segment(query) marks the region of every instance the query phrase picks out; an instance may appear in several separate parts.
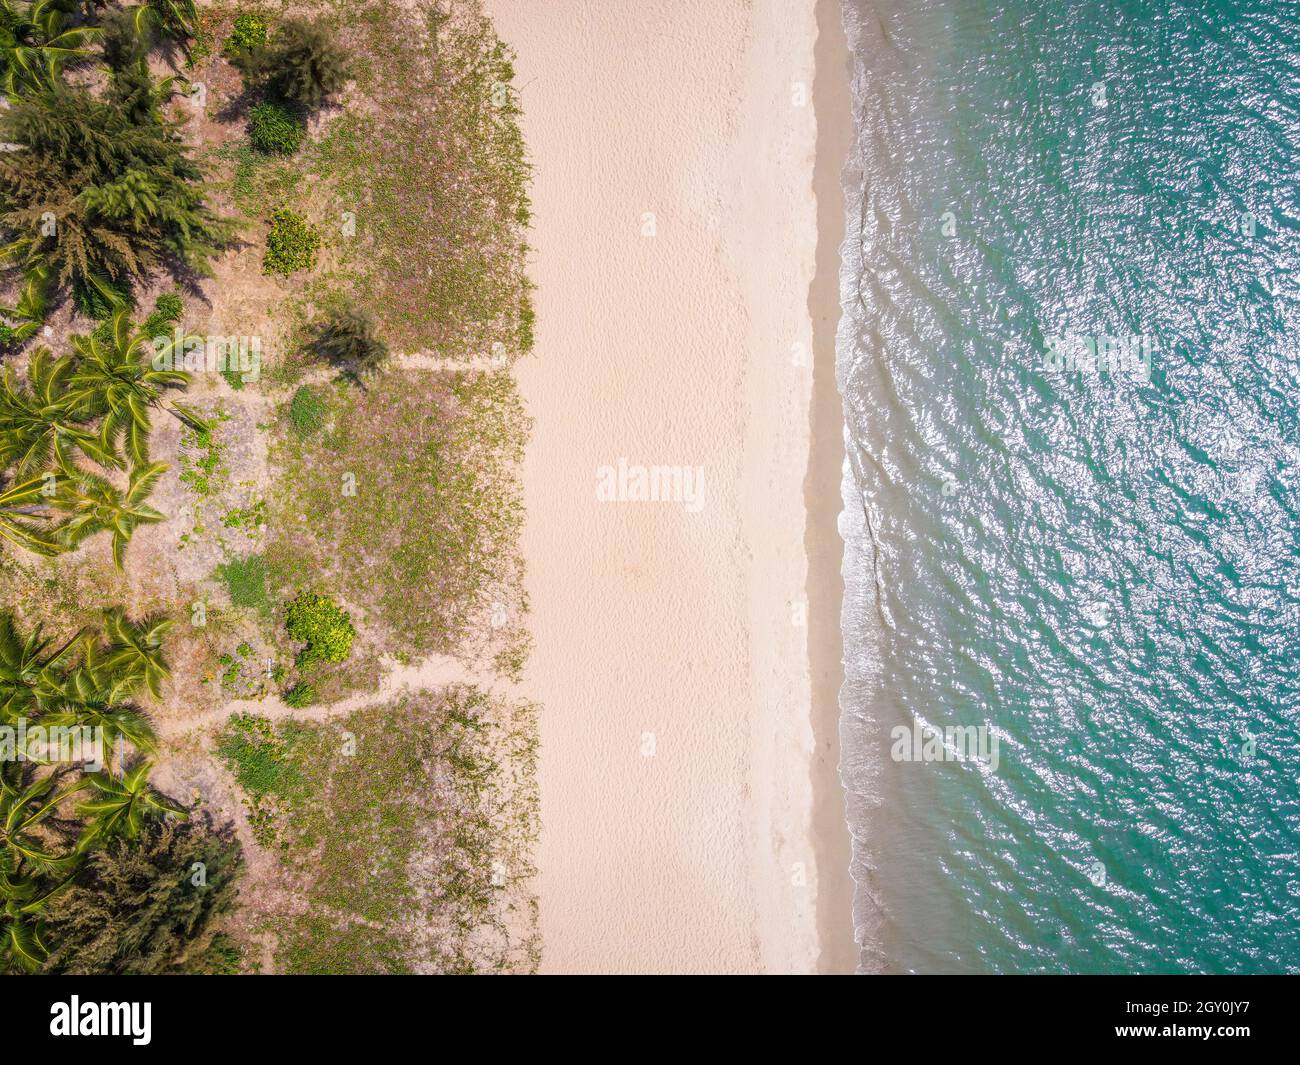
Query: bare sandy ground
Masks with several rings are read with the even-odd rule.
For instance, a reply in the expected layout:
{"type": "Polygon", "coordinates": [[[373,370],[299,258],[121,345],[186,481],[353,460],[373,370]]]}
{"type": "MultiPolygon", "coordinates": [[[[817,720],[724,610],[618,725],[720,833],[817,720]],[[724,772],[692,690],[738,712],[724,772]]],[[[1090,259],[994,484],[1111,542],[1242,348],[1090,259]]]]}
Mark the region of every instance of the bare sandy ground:
{"type": "MultiPolygon", "coordinates": [[[[819,245],[814,163],[823,108],[813,102],[819,12],[807,0],[488,0],[497,31],[516,51],[527,143],[536,168],[532,276],[537,283],[537,358],[519,364],[520,383],[537,427],[524,470],[529,522],[524,537],[535,647],[523,688],[542,704],[540,892],[545,971],[810,971],[851,967],[846,831],[835,778],[833,695],[838,684],[838,540],[829,498],[838,498],[840,425],[827,398],[834,316],[833,246],[819,245]],[[674,467],[665,502],[638,499],[637,468],[674,467]],[[812,447],[812,421],[830,442],[812,447]]],[[[838,184],[818,166],[823,218],[839,218],[838,184]]]]}

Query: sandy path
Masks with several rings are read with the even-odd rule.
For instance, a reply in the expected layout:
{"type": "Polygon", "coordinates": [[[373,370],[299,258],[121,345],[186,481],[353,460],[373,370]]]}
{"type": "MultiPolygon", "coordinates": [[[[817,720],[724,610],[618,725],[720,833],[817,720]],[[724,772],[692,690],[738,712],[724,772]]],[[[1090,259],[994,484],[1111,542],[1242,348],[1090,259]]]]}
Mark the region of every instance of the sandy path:
{"type": "Polygon", "coordinates": [[[249,713],[270,719],[293,718],[304,720],[319,720],[345,715],[370,706],[385,704],[405,691],[436,690],[458,683],[472,684],[489,691],[500,679],[493,674],[476,671],[454,658],[436,654],[413,666],[395,666],[390,663],[377,689],[333,702],[297,708],[288,706],[275,694],[261,699],[231,700],[210,711],[186,718],[158,722],[157,729],[160,739],[175,738],[197,730],[205,730],[220,724],[236,713],[249,713]]]}
{"type": "MultiPolygon", "coordinates": [[[[818,882],[847,880],[845,846],[827,849],[822,835],[845,832],[842,816],[814,793],[833,786],[834,750],[824,747],[825,721],[814,727],[808,606],[834,619],[816,630],[837,640],[838,598],[809,592],[809,545],[837,543],[833,520],[808,533],[811,418],[814,352],[825,381],[827,351],[808,308],[818,257],[813,167],[818,111],[813,105],[815,5],[777,0],[487,0],[499,33],[516,50],[527,143],[536,165],[533,279],[538,283],[538,357],[516,367],[536,428],[524,471],[529,521],[524,538],[535,647],[523,687],[542,704],[540,891],[545,971],[810,971],[824,962],[823,938],[851,940],[846,893],[826,887],[843,917],[819,921],[818,882]],[[599,469],[668,466],[704,479],[697,503],[637,501],[635,483],[612,476],[613,501],[598,498],[599,469]]],[[[832,684],[838,645],[817,658],[832,684]]]]}

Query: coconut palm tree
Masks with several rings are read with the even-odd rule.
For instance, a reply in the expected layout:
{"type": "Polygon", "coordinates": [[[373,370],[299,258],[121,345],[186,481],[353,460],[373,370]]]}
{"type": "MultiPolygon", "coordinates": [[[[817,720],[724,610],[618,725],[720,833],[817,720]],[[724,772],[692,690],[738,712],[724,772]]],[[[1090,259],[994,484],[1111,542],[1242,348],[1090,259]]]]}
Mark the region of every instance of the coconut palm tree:
{"type": "Polygon", "coordinates": [[[198,23],[198,16],[194,0],[146,0],[143,4],[127,10],[141,36],[148,35],[155,26],[162,35],[172,38],[184,45],[188,38],[193,37],[198,23]]]}
{"type": "Polygon", "coordinates": [[[107,669],[98,661],[82,662],[65,677],[61,678],[45,696],[46,708],[40,719],[42,724],[100,729],[99,735],[106,753],[121,738],[141,750],[152,751],[156,745],[156,737],[152,725],[142,711],[129,700],[130,678],[107,669]]]}
{"type": "Polygon", "coordinates": [[[10,613],[4,612],[0,614],[0,721],[10,721],[22,716],[34,716],[41,708],[45,695],[52,691],[58,672],[74,655],[82,635],[80,631],[60,647],[50,650],[52,641],[43,637],[43,627],[39,625],[24,636],[10,613]]]}
{"type": "Polygon", "coordinates": [[[138,836],[148,815],[171,814],[186,818],[186,810],[149,786],[148,777],[152,762],[142,758],[120,778],[104,773],[90,774],[85,778],[97,793],[96,797],[78,804],[77,811],[89,819],[77,844],[78,850],[84,850],[118,834],[132,840],[138,836]]]}
{"type": "Polygon", "coordinates": [[[105,627],[110,643],[104,662],[105,669],[131,677],[134,683],[133,693],[142,683],[156,700],[161,698],[161,683],[171,674],[162,653],[162,637],[174,624],[173,619],[158,615],[152,615],[134,622],[127,618],[124,610],[119,607],[105,612],[105,627]]]}
{"type": "Polygon", "coordinates": [[[73,470],[72,453],[74,449],[103,466],[120,466],[121,462],[85,424],[88,412],[84,393],[74,392],[69,383],[76,364],[70,356],[55,358],[47,348],[40,348],[31,356],[27,373],[27,389],[21,388],[12,368],[7,368],[0,380],[0,466],[16,465],[16,475],[21,478],[38,474],[53,464],[64,470],[73,470]]]}
{"type": "Polygon", "coordinates": [[[44,323],[50,296],[50,272],[47,267],[33,265],[24,275],[17,303],[13,306],[0,306],[0,316],[17,324],[10,326],[10,344],[21,345],[34,336],[44,323]]]}
{"type": "Polygon", "coordinates": [[[59,852],[59,841],[67,832],[56,825],[52,832],[50,823],[56,819],[59,804],[89,783],[82,777],[66,788],[57,788],[62,774],[55,772],[33,779],[32,763],[7,762],[0,770],[0,962],[7,971],[30,972],[38,968],[47,953],[40,914],[51,898],[70,883],[80,863],[80,853],[75,849],[59,852]]]}
{"type": "Polygon", "coordinates": [[[79,469],[58,477],[58,488],[51,501],[52,507],[66,515],[59,526],[57,537],[70,549],[79,546],[83,540],[101,531],[112,532],[112,554],[115,565],[121,570],[124,566],[124,551],[138,526],[164,521],[166,516],[144,502],[167,467],[163,462],[132,468],[126,492],[121,491],[105,478],[95,473],[79,469]]]}
{"type": "Polygon", "coordinates": [[[180,404],[164,405],[163,397],[168,389],[186,387],[190,375],[174,367],[182,352],[176,351],[174,338],[155,340],[134,328],[126,311],[120,309],[113,317],[107,337],[73,336],[72,342],[80,360],[71,382],[91,410],[104,415],[100,433],[103,445],[116,455],[121,439],[126,439],[126,450],[134,465],[145,466],[148,462],[148,437],[151,426],[151,408],[162,406],[181,421],[200,431],[207,427],[203,419],[180,404]]]}
{"type": "Polygon", "coordinates": [[[88,26],[70,28],[65,25],[72,6],[64,0],[36,0],[26,3],[16,0],[0,0],[0,90],[11,98],[39,91],[53,85],[64,65],[93,55],[88,46],[100,36],[100,29],[88,26]]]}
{"type": "Polygon", "coordinates": [[[52,481],[42,475],[13,485],[0,491],[0,538],[40,555],[51,557],[70,549],[69,545],[59,538],[60,527],[50,509],[49,487],[52,481]]]}
{"type": "Polygon", "coordinates": [[[54,815],[64,800],[87,786],[85,778],[79,777],[68,787],[56,788],[62,774],[51,773],[31,779],[30,772],[10,773],[0,788],[0,853],[8,854],[9,860],[5,864],[4,875],[10,882],[25,869],[45,875],[66,876],[76,864],[76,856],[74,852],[58,853],[55,840],[38,833],[39,825],[54,815]]]}

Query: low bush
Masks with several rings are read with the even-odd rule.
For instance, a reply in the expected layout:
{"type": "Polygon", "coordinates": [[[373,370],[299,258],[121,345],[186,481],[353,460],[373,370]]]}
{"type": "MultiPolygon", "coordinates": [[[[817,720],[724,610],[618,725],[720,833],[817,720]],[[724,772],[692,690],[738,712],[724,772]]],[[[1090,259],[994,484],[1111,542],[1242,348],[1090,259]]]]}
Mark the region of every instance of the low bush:
{"type": "Polygon", "coordinates": [[[321,241],[319,232],[301,216],[285,207],[272,211],[271,224],[263,266],[264,273],[287,275],[299,270],[309,269],[314,266],[321,241]]]}
{"type": "Polygon", "coordinates": [[[299,682],[284,692],[283,699],[286,705],[293,708],[301,708],[313,704],[316,700],[316,693],[313,685],[307,682],[299,682]]]}
{"type": "Polygon", "coordinates": [[[326,29],[307,20],[296,19],[285,22],[272,40],[237,57],[237,64],[249,80],[262,83],[273,92],[292,102],[309,109],[320,107],[327,98],[341,90],[350,77],[346,53],[326,29]]]}
{"type": "Polygon", "coordinates": [[[292,397],[289,408],[289,417],[295,434],[301,439],[306,439],[318,430],[323,425],[328,408],[313,389],[309,386],[304,385],[299,387],[292,397]]]}
{"type": "Polygon", "coordinates": [[[231,34],[226,38],[223,47],[224,52],[232,58],[245,55],[265,45],[267,38],[267,26],[265,20],[259,15],[248,13],[237,15],[234,21],[231,34]]]}
{"type": "Polygon", "coordinates": [[[262,555],[251,555],[243,559],[232,560],[217,567],[215,577],[225,584],[233,606],[256,609],[264,615],[270,615],[270,605],[266,585],[267,569],[262,555]]]}
{"type": "Polygon", "coordinates": [[[279,102],[268,100],[255,105],[250,111],[249,136],[253,146],[264,153],[290,155],[299,150],[305,134],[305,126],[299,114],[279,102]]]}
{"type": "Polygon", "coordinates": [[[165,335],[170,335],[175,324],[183,319],[183,305],[178,293],[168,292],[159,296],[155,302],[155,310],[142,322],[141,330],[149,338],[165,335]]]}
{"type": "Polygon", "coordinates": [[[336,663],[344,661],[349,655],[355,632],[348,614],[343,611],[329,598],[303,592],[289,606],[286,618],[286,628],[291,638],[307,645],[299,655],[299,664],[321,661],[336,663]]]}

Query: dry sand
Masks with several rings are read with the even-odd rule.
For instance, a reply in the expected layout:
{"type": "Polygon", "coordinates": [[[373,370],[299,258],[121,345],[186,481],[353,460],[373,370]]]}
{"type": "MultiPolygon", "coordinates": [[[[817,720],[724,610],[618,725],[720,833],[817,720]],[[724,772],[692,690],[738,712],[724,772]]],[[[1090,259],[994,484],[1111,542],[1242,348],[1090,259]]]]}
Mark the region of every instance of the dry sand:
{"type": "Polygon", "coordinates": [[[520,385],[537,425],[524,470],[529,522],[524,537],[535,646],[523,687],[542,704],[540,891],[544,971],[846,971],[852,964],[847,837],[835,773],[835,694],[839,684],[838,497],[841,428],[833,382],[836,247],[842,212],[837,176],[847,138],[846,77],[835,4],[776,0],[488,0],[499,35],[516,50],[527,143],[536,169],[532,277],[537,283],[537,357],[519,364],[520,385]],[[598,499],[598,469],[630,465],[704,469],[701,504],[598,499]]]}

